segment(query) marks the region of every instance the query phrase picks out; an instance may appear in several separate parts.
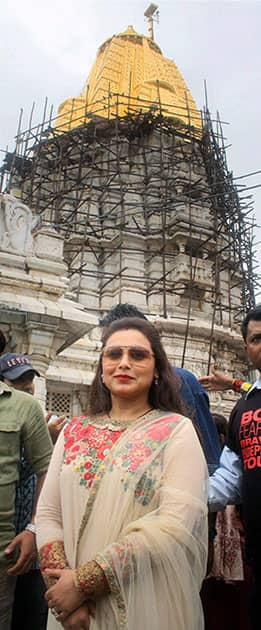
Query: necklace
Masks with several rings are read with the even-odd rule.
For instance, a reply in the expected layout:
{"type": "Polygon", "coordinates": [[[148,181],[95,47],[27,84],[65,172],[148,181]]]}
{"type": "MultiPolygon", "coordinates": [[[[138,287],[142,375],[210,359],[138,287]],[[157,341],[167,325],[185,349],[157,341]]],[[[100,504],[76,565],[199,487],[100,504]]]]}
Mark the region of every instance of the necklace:
{"type": "Polygon", "coordinates": [[[107,413],[108,417],[110,421],[111,422],[116,425],[116,424],[121,426],[125,425],[130,424],[133,422],[135,422],[140,419],[144,417],[146,414],[152,412],[150,411],[154,411],[154,409],[150,407],[150,408],[147,409],[141,414],[135,418],[129,419],[116,419],[111,416],[110,412],[107,413]]]}
{"type": "Polygon", "coordinates": [[[129,426],[137,423],[141,419],[145,417],[146,415],[156,411],[156,410],[152,408],[148,408],[143,414],[134,419],[115,419],[111,417],[110,412],[108,412],[104,415],[97,416],[90,421],[93,426],[105,428],[116,431],[120,429],[125,429],[129,426]]]}

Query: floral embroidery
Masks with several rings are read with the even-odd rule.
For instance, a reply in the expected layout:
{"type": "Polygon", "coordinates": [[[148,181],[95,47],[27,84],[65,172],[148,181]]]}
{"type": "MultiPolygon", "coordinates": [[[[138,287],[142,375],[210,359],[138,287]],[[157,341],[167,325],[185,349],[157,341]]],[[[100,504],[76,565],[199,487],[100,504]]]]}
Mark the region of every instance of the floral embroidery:
{"type": "Polygon", "coordinates": [[[39,551],[39,557],[40,567],[43,574],[43,578],[45,582],[47,588],[49,588],[56,583],[56,578],[54,578],[45,574],[45,568],[59,569],[63,569],[68,567],[67,559],[66,558],[64,548],[64,544],[62,540],[57,540],[46,544],[41,547],[39,551]]]}
{"type": "Polygon", "coordinates": [[[135,474],[139,467],[146,467],[146,471],[141,475],[134,491],[136,500],[145,506],[149,504],[153,498],[158,484],[160,480],[160,466],[162,453],[162,449],[157,453],[159,447],[164,447],[170,434],[180,419],[180,416],[174,415],[161,417],[148,427],[146,424],[133,431],[130,439],[125,441],[124,448],[116,450],[114,456],[111,461],[108,469],[112,471],[115,466],[119,467],[126,471],[122,478],[125,491],[129,490],[132,481],[132,477],[136,478],[135,474]]]}
{"type": "Polygon", "coordinates": [[[94,561],[90,561],[85,564],[75,569],[74,574],[74,583],[77,589],[78,590],[84,592],[87,598],[94,598],[94,601],[109,591],[109,586],[105,576],[105,574],[99,564],[94,561]]]}
{"type": "MultiPolygon", "coordinates": [[[[137,501],[144,506],[148,506],[155,496],[155,492],[160,480],[161,462],[161,453],[159,453],[148,468],[146,472],[141,476],[136,486],[134,494],[137,501]]],[[[124,489],[127,490],[128,484],[125,484],[124,489]]]]}
{"type": "Polygon", "coordinates": [[[123,429],[116,430],[114,431],[108,428],[98,427],[89,423],[85,417],[73,418],[64,433],[65,438],[64,453],[64,463],[67,465],[73,463],[76,471],[80,473],[80,484],[90,488],[101,463],[109,452],[114,444],[122,434],[123,429]]]}
{"type": "MultiPolygon", "coordinates": [[[[144,424],[135,428],[130,433],[130,437],[124,442],[124,447],[120,446],[115,451],[106,470],[113,472],[115,466],[123,471],[122,482],[126,492],[130,487],[131,479],[137,478],[135,474],[139,467],[146,468],[146,472],[142,472],[135,490],[135,499],[145,506],[149,504],[153,498],[159,480],[160,454],[155,452],[161,447],[165,445],[170,434],[181,417],[173,414],[169,416],[164,415],[148,426],[144,424]]],[[[121,428],[113,430],[107,426],[103,427],[90,423],[86,417],[73,418],[64,433],[65,438],[64,463],[68,465],[73,464],[76,471],[80,473],[80,485],[90,488],[101,464],[119,438],[126,429],[121,428]]],[[[97,481],[101,478],[97,476],[97,481]]]]}
{"type": "MultiPolygon", "coordinates": [[[[79,547],[82,536],[89,519],[100,483],[106,469],[108,473],[118,466],[123,470],[121,462],[122,454],[128,450],[127,445],[129,440],[125,440],[124,446],[121,444],[116,446],[114,451],[106,464],[100,464],[99,474],[93,480],[93,485],[90,492],[80,526],[78,534],[76,560],[78,556],[79,547]]],[[[155,418],[154,425],[158,423],[163,425],[168,425],[167,435],[171,434],[170,433],[179,422],[182,417],[176,414],[166,415],[162,412],[158,410],[154,410],[155,418]],[[162,416],[158,417],[162,413],[162,416]]],[[[133,437],[132,444],[135,440],[138,432],[137,427],[131,427],[127,434],[131,433],[133,437]]],[[[147,423],[143,420],[144,424],[139,429],[140,433],[144,434],[149,430],[147,423]]],[[[124,490],[130,489],[130,475],[126,474],[124,490]]],[[[145,497],[142,496],[142,490],[139,486],[138,490],[139,494],[135,498],[141,497],[141,501],[145,503],[145,497]]],[[[160,445],[154,440],[154,448],[156,448],[160,445]]],[[[156,462],[157,454],[153,461],[156,462]]],[[[135,487],[131,490],[135,492],[135,487]]],[[[134,481],[135,483],[135,477],[133,474],[134,481]]],[[[77,418],[74,422],[78,422],[77,418]]],[[[124,479],[120,480],[124,483],[124,479]]],[[[107,422],[105,427],[108,427],[107,422]]]]}
{"type": "MultiPolygon", "coordinates": [[[[142,548],[140,544],[138,549],[138,544],[136,539],[135,544],[135,548],[133,551],[133,545],[132,541],[126,538],[121,541],[114,543],[102,554],[96,554],[95,561],[102,567],[101,558],[109,563],[113,568],[116,574],[117,572],[117,568],[120,564],[122,575],[123,581],[129,581],[130,577],[137,577],[137,564],[136,560],[137,556],[142,554],[142,548]]],[[[106,572],[102,566],[105,576],[106,572]]]]}
{"type": "Polygon", "coordinates": [[[62,569],[68,567],[68,565],[65,554],[64,548],[64,544],[62,540],[56,540],[46,544],[41,547],[39,551],[39,558],[41,569],[43,570],[46,568],[62,569]]]}

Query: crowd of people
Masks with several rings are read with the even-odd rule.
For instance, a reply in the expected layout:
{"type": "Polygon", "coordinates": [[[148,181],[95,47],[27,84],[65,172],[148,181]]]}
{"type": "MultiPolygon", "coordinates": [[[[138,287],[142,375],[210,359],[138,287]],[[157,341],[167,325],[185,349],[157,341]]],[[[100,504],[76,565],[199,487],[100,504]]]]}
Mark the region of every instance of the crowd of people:
{"type": "MultiPolygon", "coordinates": [[[[60,416],[50,425],[34,395],[34,379],[39,375],[25,355],[6,352],[4,334],[0,335],[0,630],[160,630],[215,630],[222,627],[231,630],[256,630],[260,627],[258,609],[261,586],[261,501],[259,491],[261,464],[260,438],[261,416],[261,377],[252,385],[224,374],[213,367],[211,373],[198,379],[190,372],[170,365],[156,329],[135,306],[118,304],[102,321],[101,351],[96,372],[90,390],[88,406],[83,416],[69,419],[60,416]],[[228,422],[210,413],[207,391],[231,389],[241,394],[228,422]]],[[[242,324],[242,334],[251,365],[261,373],[261,304],[248,313],[242,324]]]]}

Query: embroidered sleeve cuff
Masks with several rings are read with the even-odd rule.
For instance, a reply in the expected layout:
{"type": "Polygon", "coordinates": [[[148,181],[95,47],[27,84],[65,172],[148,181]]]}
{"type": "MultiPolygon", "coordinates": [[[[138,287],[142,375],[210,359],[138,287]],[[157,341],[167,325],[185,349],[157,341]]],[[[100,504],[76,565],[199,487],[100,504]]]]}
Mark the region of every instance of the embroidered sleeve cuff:
{"type": "Polygon", "coordinates": [[[63,541],[57,540],[58,541],[53,541],[42,546],[39,551],[39,556],[40,566],[43,571],[47,568],[59,569],[63,569],[68,567],[68,565],[65,554],[63,541]]]}
{"type": "Polygon", "coordinates": [[[63,541],[56,540],[58,541],[53,541],[42,546],[39,551],[39,558],[40,566],[45,583],[48,588],[54,584],[58,580],[45,574],[45,568],[54,569],[61,569],[68,568],[68,563],[65,554],[63,541]]]}
{"type": "Polygon", "coordinates": [[[90,598],[97,599],[110,591],[109,586],[104,573],[100,566],[95,561],[91,561],[86,564],[81,566],[74,570],[74,581],[76,588],[80,591],[84,592],[86,598],[90,598]]]}

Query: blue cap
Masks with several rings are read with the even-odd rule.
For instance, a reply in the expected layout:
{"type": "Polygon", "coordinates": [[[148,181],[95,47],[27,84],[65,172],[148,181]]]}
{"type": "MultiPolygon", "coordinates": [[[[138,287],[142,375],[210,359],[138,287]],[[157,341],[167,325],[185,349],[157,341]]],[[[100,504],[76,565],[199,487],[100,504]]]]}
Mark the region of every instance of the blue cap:
{"type": "Polygon", "coordinates": [[[16,353],[12,353],[8,352],[0,356],[0,375],[4,378],[10,381],[16,380],[28,372],[33,371],[36,376],[40,376],[39,372],[33,368],[27,356],[22,354],[16,353]]]}

